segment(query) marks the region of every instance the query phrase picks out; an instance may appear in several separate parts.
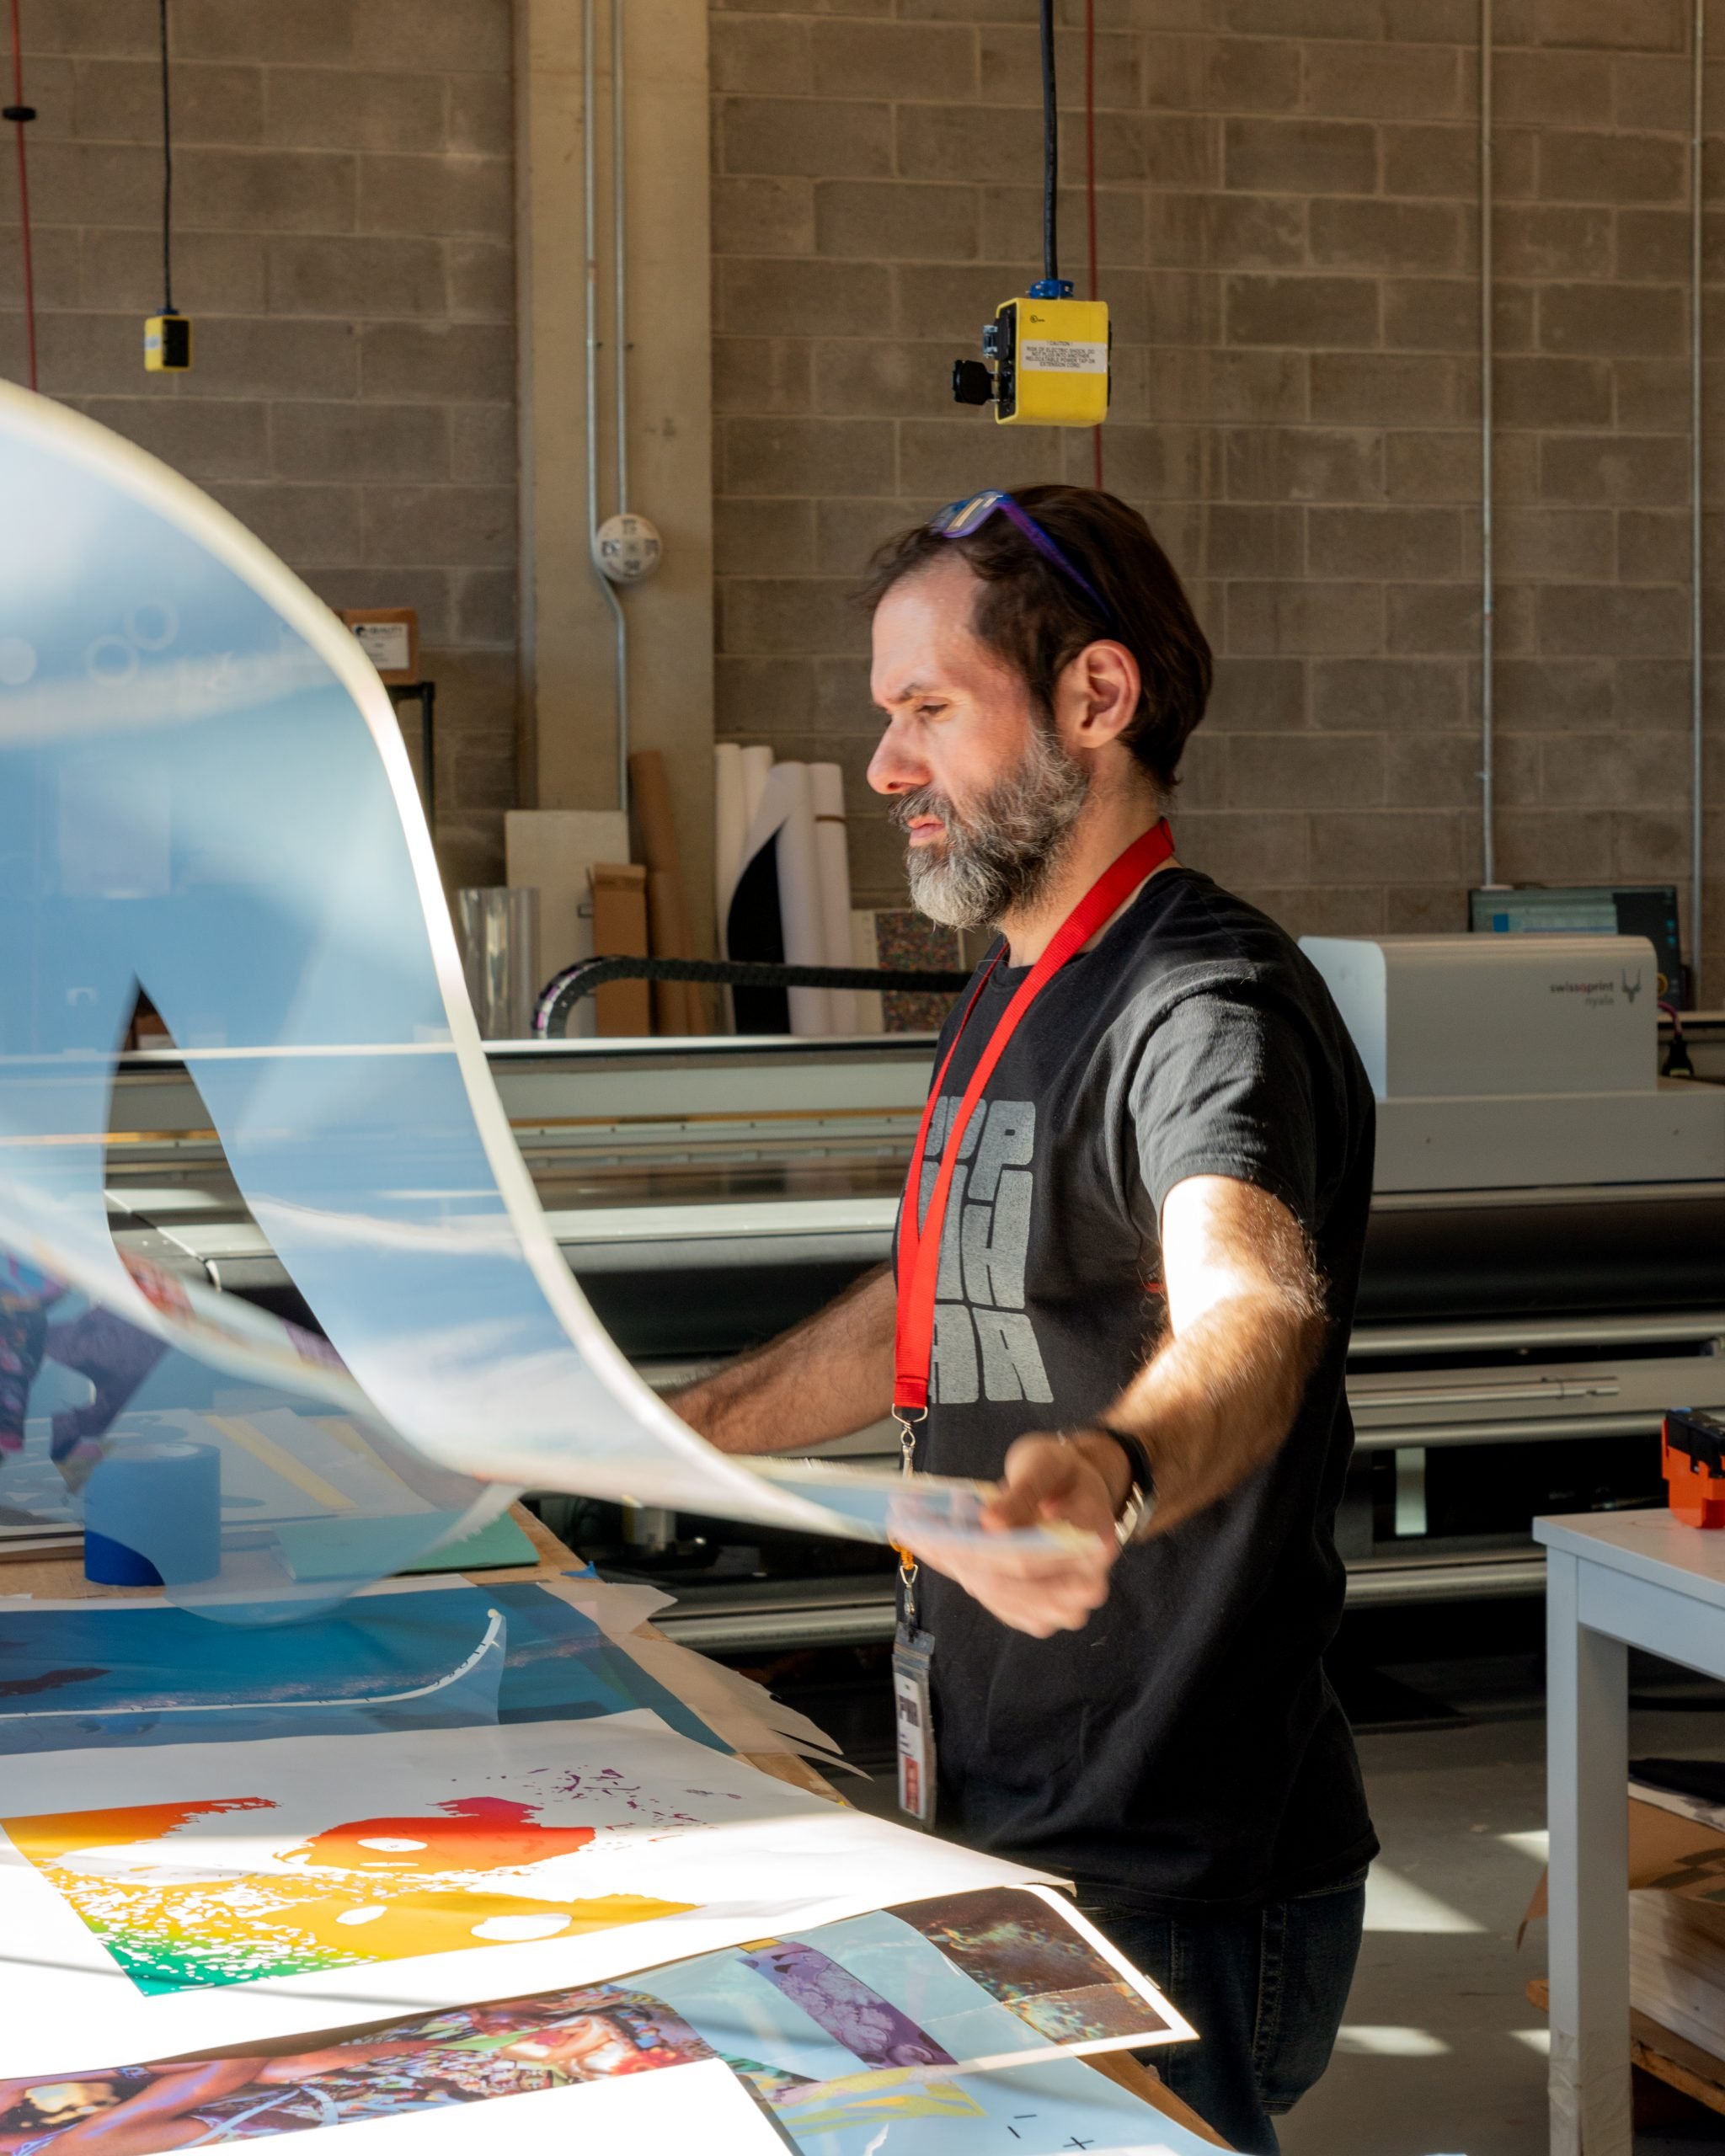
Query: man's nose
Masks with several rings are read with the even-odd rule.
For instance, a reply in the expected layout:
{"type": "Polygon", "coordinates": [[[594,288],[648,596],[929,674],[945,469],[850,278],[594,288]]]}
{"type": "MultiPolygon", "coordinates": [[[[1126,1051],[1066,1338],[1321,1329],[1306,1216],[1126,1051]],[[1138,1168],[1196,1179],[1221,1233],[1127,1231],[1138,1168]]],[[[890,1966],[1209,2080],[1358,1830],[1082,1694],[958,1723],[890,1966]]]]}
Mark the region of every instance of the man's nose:
{"type": "Polygon", "coordinates": [[[896,718],[889,723],[868,766],[867,778],[873,790],[890,796],[909,792],[930,783],[931,775],[925,758],[916,751],[903,723],[896,718]]]}

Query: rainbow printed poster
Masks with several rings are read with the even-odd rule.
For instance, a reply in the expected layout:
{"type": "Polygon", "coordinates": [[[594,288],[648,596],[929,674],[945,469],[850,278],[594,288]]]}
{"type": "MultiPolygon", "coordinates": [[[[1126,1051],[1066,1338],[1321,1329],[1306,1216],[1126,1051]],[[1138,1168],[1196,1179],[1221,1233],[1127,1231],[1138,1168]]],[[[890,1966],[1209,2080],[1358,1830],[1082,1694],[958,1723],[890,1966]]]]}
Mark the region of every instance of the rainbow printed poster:
{"type": "Polygon", "coordinates": [[[97,2025],[113,2055],[142,2057],[259,2041],[557,1985],[585,1983],[914,1899],[1030,1881],[1035,1874],[852,1812],[686,1739],[644,1710],[575,1721],[128,1750],[117,1775],[88,1752],[35,1754],[8,1762],[0,1829],[0,2077],[77,2069],[97,2025]]]}

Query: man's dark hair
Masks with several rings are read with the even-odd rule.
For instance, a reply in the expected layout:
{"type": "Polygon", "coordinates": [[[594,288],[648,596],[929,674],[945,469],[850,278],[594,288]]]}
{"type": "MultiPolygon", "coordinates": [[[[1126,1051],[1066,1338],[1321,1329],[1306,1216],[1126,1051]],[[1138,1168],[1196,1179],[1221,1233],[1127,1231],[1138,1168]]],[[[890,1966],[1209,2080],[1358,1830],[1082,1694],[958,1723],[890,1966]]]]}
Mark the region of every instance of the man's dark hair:
{"type": "Polygon", "coordinates": [[[958,552],[980,580],[971,626],[982,643],[1023,676],[1044,712],[1051,716],[1053,691],[1060,672],[1087,644],[1106,639],[1123,643],[1138,661],[1143,683],[1140,710],[1121,738],[1162,789],[1172,789],[1186,741],[1204,716],[1214,672],[1210,649],[1174,568],[1140,514],[1108,493],[1060,484],[1012,489],[1012,499],[1036,520],[1108,604],[1119,626],[1108,622],[1084,592],[998,511],[969,537],[949,539],[921,525],[902,532],[879,548],[858,597],[871,614],[895,585],[958,552]]]}

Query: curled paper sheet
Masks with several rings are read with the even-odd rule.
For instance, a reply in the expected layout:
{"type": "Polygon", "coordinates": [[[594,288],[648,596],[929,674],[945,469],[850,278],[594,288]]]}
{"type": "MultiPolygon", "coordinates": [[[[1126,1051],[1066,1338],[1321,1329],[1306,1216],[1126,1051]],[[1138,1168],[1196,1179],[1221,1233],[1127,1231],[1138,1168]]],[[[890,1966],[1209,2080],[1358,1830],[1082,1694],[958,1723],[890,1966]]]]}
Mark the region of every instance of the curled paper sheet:
{"type": "MultiPolygon", "coordinates": [[[[859,1487],[842,1503],[712,1449],[643,1383],[595,1319],[552,1237],[484,1061],[401,730],[375,670],[328,610],[244,529],[167,467],[54,403],[0,386],[0,1244],[51,1283],[67,1279],[109,1315],[171,1347],[129,1400],[227,1425],[227,1451],[291,1472],[313,1515],[343,1513],[347,1586],[391,1572],[533,1486],[803,1529],[884,1540],[888,1493],[859,1487]],[[107,1225],[104,1156],[115,1060],[141,985],[177,1043],[252,1214],[328,1336],[327,1347],[216,1292],[121,1263],[107,1225]],[[346,1440],[316,1408],[334,1408],[412,1502],[350,1485],[329,1469],[346,1440]]],[[[255,1604],[280,1556],[257,1521],[227,1516],[225,1470],[219,1570],[199,1588],[207,1599],[255,1604]]],[[[27,1364],[45,1312],[24,1310],[14,1326],[27,1364]]]]}

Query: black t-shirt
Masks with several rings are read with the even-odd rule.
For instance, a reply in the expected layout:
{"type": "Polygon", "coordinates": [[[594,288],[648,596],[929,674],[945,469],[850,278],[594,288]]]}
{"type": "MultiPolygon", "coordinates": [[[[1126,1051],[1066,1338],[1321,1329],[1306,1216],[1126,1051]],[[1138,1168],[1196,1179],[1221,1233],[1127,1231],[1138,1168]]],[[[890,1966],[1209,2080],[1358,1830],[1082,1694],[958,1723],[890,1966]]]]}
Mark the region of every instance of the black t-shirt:
{"type": "MultiPolygon", "coordinates": [[[[1162,1326],[1158,1222],[1167,1192],[1187,1177],[1219,1174],[1262,1187],[1283,1202],[1309,1231],[1326,1289],[1329,1331],[1290,1435],[1274,1459],[1204,1513],[1122,1554],[1107,1604],[1082,1630],[1039,1641],[1002,1625],[953,1583],[925,1567],[918,1584],[918,1619],[932,1634],[942,1830],[1075,1874],[1152,1909],[1273,1901],[1339,1881],[1376,1852],[1351,1734],[1321,1664],[1342,1612],[1345,1580],[1332,1530],[1354,1434],[1343,1389],[1345,1356],[1371,1193],[1375,1107],[1365,1071],[1321,979],[1281,929],[1199,873],[1177,866],[1156,875],[1094,947],[1075,957],[1046,985],[1008,1044],[967,1129],[943,1233],[928,1417],[919,1433],[917,1467],[943,1475],[997,1478],[1010,1443],[1027,1431],[1069,1428],[1103,1412],[1153,1348],[1162,1326]]],[[[1026,969],[996,965],[964,1028],[932,1123],[920,1203],[926,1208],[957,1098],[1026,969]]],[[[940,1043],[943,1057],[969,998],[961,998],[940,1043]]]]}

